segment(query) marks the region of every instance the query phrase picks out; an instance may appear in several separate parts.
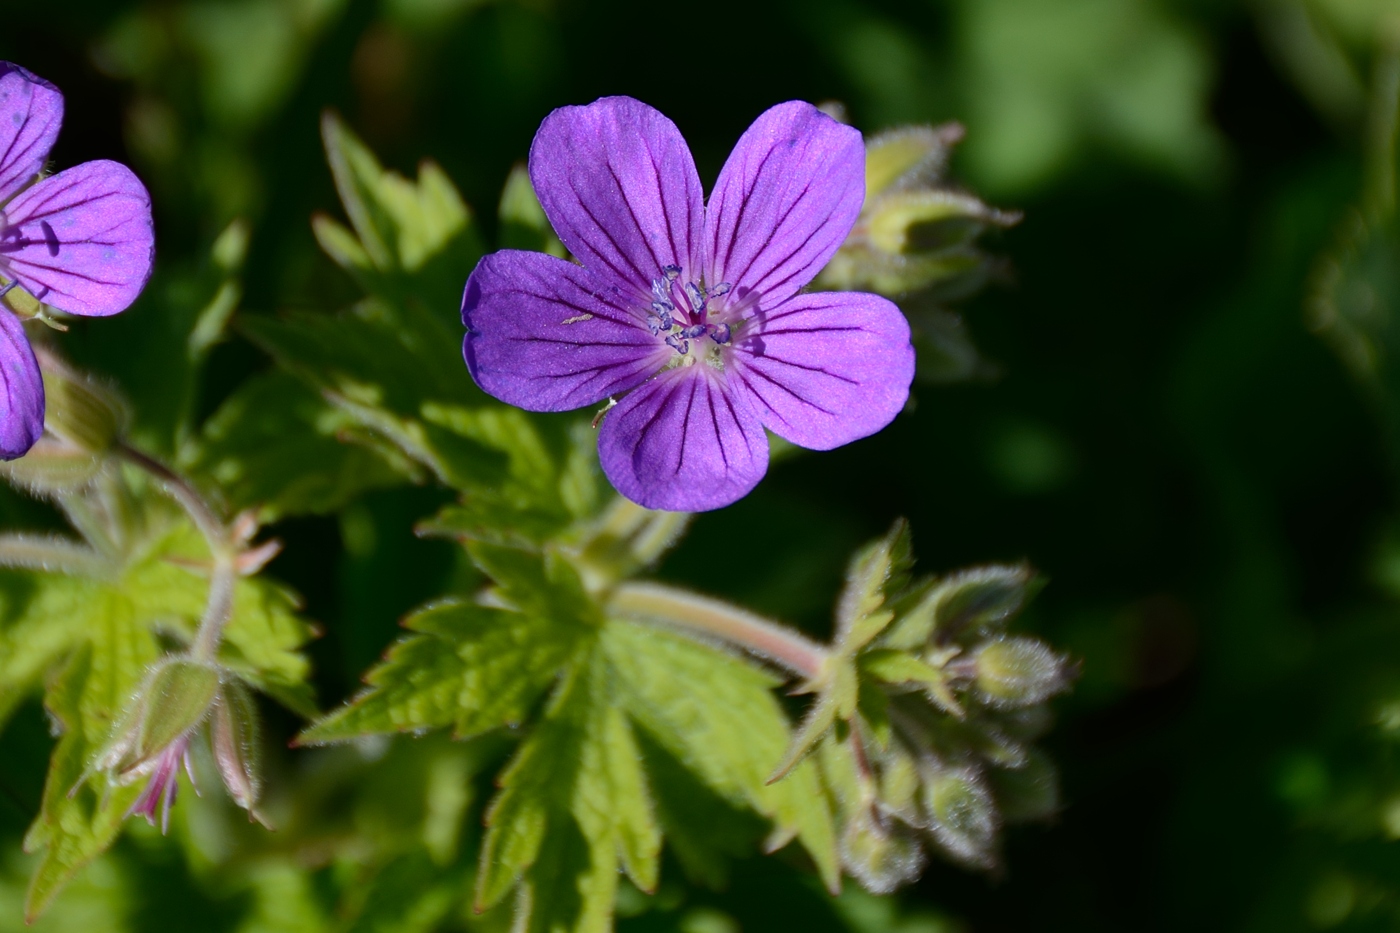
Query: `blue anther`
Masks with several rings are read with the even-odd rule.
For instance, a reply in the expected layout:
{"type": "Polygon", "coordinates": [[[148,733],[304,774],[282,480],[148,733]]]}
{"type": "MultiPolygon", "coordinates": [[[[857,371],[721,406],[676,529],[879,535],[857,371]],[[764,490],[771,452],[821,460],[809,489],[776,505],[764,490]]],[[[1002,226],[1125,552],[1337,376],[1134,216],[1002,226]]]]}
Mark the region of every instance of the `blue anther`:
{"type": "Polygon", "coordinates": [[[671,312],[674,311],[674,306],[667,302],[654,301],[651,306],[655,316],[661,320],[663,329],[669,329],[671,326],[671,312]]]}
{"type": "Polygon", "coordinates": [[[669,264],[662,267],[663,273],[668,283],[674,282],[679,277],[681,270],[679,266],[669,264]]]}
{"type": "Polygon", "coordinates": [[[674,306],[670,300],[670,288],[668,283],[658,279],[652,281],[652,289],[657,302],[663,304],[668,311],[674,310],[674,306]]]}
{"type": "Polygon", "coordinates": [[[666,338],[665,343],[681,355],[685,355],[689,350],[689,341],[681,338],[676,333],[666,338]]]}
{"type": "Polygon", "coordinates": [[[712,326],[711,335],[711,339],[717,344],[727,344],[731,338],[731,326],[727,323],[712,326]]]}
{"type": "Polygon", "coordinates": [[[726,294],[730,291],[732,287],[731,283],[726,282],[722,282],[708,289],[710,297],[718,297],[726,294]]]}
{"type": "Polygon", "coordinates": [[[696,314],[703,314],[706,308],[707,302],[706,296],[704,291],[697,283],[691,282],[687,282],[684,287],[689,298],[693,309],[696,314]]]}
{"type": "Polygon", "coordinates": [[[696,338],[704,335],[708,329],[707,325],[701,324],[697,324],[683,329],[679,332],[679,336],[683,338],[696,338]]]}

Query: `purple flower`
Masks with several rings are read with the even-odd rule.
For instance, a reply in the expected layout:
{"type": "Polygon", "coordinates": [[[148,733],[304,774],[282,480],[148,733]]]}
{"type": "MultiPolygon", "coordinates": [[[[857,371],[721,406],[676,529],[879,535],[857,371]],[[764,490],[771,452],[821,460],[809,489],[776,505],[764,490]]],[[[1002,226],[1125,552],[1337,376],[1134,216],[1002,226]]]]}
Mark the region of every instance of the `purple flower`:
{"type": "MultiPolygon", "coordinates": [[[[0,61],[0,278],[0,295],[17,284],[47,305],[78,316],[115,315],[132,304],[149,277],[155,247],[149,196],[144,186],[126,166],[106,160],[88,162],[38,180],[61,126],[64,104],[62,94],[50,83],[13,64],[0,61]]],[[[0,460],[22,456],[41,436],[44,419],[44,390],[38,365],[19,319],[0,303],[0,460]]]]}
{"type": "Polygon", "coordinates": [[[865,293],[800,293],[842,244],[861,210],[864,193],[864,149],[861,135],[803,102],[785,102],[765,112],[743,135],[722,170],[707,205],[689,149],[674,124],[656,110],[631,98],[616,97],[554,111],[542,124],[531,148],[529,168],[535,191],[561,240],[582,266],[539,253],[505,250],[484,257],[469,278],[463,300],[464,352],[471,375],[487,393],[534,412],[575,409],[627,392],[604,418],[598,441],[603,470],[620,493],[648,508],[694,511],[723,507],[747,494],[767,472],[767,429],[804,448],[831,449],[883,429],[904,406],[915,366],[906,319],[890,301],[865,293]]]}

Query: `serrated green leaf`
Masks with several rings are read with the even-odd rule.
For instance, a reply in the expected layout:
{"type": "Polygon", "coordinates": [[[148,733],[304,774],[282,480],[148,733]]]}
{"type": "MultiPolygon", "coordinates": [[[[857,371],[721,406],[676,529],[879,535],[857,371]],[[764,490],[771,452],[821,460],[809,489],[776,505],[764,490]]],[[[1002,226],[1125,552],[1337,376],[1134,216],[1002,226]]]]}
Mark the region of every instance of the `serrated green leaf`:
{"type": "Polygon", "coordinates": [[[462,279],[481,253],[471,222],[471,214],[451,180],[434,161],[421,161],[416,182],[383,168],[375,156],[336,115],[328,111],[322,118],[322,135],[333,177],[355,234],[325,217],[313,219],[313,229],[326,252],[372,292],[424,303],[429,311],[444,322],[455,318],[462,279]]]}
{"type": "Polygon", "coordinates": [[[798,837],[815,862],[829,888],[839,881],[833,824],[814,768],[807,762],[799,763],[783,781],[771,785],[766,782],[790,741],[787,720],[770,689],[777,684],[770,676],[745,661],[671,633],[614,619],[603,630],[602,646],[616,675],[617,698],[634,721],[723,799],[749,807],[775,822],[774,842],[798,837]]]}
{"type": "Polygon", "coordinates": [[[616,676],[605,653],[596,651],[583,660],[554,696],[548,713],[500,779],[503,790],[487,812],[488,834],[483,845],[477,897],[478,906],[490,906],[506,894],[518,882],[516,929],[606,933],[611,927],[619,861],[639,886],[654,888],[661,841],[631,727],[613,695],[616,676]]]}
{"type": "Polygon", "coordinates": [[[205,424],[201,435],[182,453],[181,464],[195,475],[213,478],[232,509],[260,508],[265,521],[286,516],[331,513],[367,490],[395,485],[415,478],[403,468],[405,461],[391,462],[369,447],[341,440],[356,422],[288,373],[276,371],[247,380],[205,424]]]}
{"type": "Polygon", "coordinates": [[[52,756],[40,810],[25,839],[25,851],[42,853],[26,899],[26,915],[33,920],[76,872],[111,845],[140,789],[136,786],[106,788],[100,780],[78,785],[97,750],[106,742],[115,721],[122,713],[159,648],[146,625],[136,616],[129,601],[110,591],[99,594],[101,605],[90,610],[87,640],[73,655],[46,695],[46,706],[64,731],[52,756]]]}
{"type": "Polygon", "coordinates": [[[451,600],[419,611],[405,621],[407,627],[418,633],[392,646],[385,661],[371,670],[366,678],[370,689],[308,729],[297,739],[302,744],[344,741],[362,736],[451,726],[459,738],[469,737],[503,726],[521,724],[579,646],[583,630],[545,617],[530,616],[451,600]]]}

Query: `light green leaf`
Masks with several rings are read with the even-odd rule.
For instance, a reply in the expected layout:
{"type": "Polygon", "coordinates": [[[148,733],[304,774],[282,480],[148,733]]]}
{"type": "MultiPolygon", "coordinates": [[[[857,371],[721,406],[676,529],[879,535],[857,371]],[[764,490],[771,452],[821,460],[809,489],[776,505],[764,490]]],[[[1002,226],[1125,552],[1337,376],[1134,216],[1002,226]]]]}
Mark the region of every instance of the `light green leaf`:
{"type": "Polygon", "coordinates": [[[137,785],[107,788],[101,778],[79,784],[95,753],[107,740],[116,718],[122,714],[148,666],[158,655],[157,645],[144,621],[136,616],[131,603],[112,591],[95,594],[96,605],[89,608],[87,642],[69,658],[67,665],[48,691],[45,704],[64,731],[52,756],[39,814],[25,838],[25,850],[43,853],[32,880],[26,904],[26,915],[33,920],[76,872],[111,845],[140,789],[137,785]]]}

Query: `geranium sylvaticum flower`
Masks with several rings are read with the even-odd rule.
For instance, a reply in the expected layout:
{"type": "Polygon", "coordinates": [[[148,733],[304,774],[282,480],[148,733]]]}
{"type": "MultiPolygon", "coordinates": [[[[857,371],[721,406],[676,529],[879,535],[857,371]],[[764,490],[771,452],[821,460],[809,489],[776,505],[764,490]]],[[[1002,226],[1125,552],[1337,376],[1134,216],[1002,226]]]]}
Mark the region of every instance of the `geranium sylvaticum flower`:
{"type": "Polygon", "coordinates": [[[915,364],[906,320],[895,304],[875,295],[844,292],[801,293],[848,236],[864,197],[864,148],[861,134],[804,102],[781,103],[762,114],[738,141],[706,204],[690,150],[675,125],[655,109],[630,98],[616,97],[554,111],[539,128],[530,152],[529,174],[548,219],[579,265],[540,253],[505,250],[483,257],[467,282],[463,303],[466,365],[481,388],[503,401],[537,412],[573,409],[621,396],[603,418],[598,441],[602,468],[619,492],[647,508],[693,511],[722,507],[746,495],[767,471],[768,443],[764,428],[802,447],[830,450],[886,427],[906,402],[915,364]]]}
{"type": "MultiPolygon", "coordinates": [[[[121,312],[133,302],[150,276],[154,241],[149,194],[127,166],[104,160],[86,162],[48,177],[39,177],[61,127],[65,100],[57,87],[16,65],[0,61],[0,295],[18,285],[40,301],[61,311],[82,316],[105,316],[121,312]]],[[[0,460],[21,456],[40,438],[44,422],[44,391],[39,367],[19,318],[0,301],[0,460]]]]}

